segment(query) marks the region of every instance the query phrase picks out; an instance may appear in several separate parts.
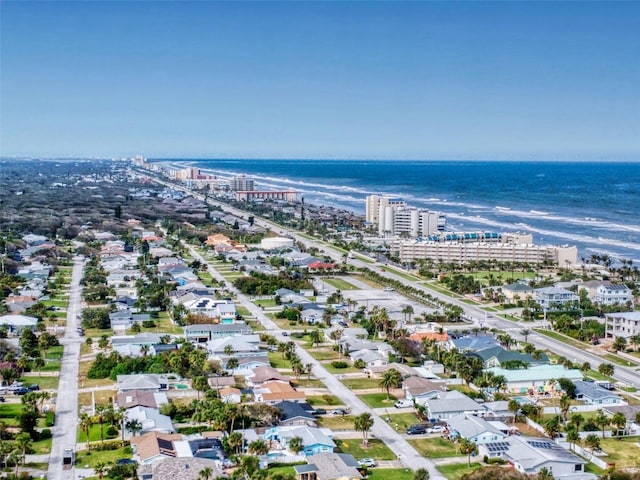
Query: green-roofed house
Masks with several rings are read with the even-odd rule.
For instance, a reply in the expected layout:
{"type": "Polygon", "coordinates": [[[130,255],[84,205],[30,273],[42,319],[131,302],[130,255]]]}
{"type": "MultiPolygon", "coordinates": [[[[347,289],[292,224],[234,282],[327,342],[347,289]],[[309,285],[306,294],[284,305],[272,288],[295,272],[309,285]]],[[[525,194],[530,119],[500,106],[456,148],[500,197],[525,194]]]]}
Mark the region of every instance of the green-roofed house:
{"type": "Polygon", "coordinates": [[[483,362],[484,368],[505,367],[505,364],[511,362],[515,363],[520,362],[529,366],[544,365],[549,363],[549,359],[546,354],[542,353],[536,360],[532,355],[523,353],[518,351],[507,350],[500,346],[496,346],[473,352],[469,355],[478,356],[483,362]]]}
{"type": "Polygon", "coordinates": [[[506,388],[508,392],[524,394],[554,394],[558,389],[557,380],[561,378],[567,378],[573,381],[582,380],[583,376],[579,369],[567,369],[561,365],[538,365],[525,369],[518,369],[512,370],[496,367],[485,370],[497,376],[503,376],[506,380],[506,388]]]}

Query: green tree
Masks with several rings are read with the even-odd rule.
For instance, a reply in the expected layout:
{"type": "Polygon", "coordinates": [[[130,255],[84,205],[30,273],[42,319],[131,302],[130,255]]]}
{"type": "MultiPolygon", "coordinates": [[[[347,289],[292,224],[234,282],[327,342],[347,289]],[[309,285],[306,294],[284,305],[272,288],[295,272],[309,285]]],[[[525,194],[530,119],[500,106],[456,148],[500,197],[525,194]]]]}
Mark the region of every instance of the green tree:
{"type": "Polygon", "coordinates": [[[387,401],[391,400],[390,399],[390,390],[393,388],[399,388],[402,384],[402,375],[397,369],[391,368],[383,372],[381,377],[378,383],[380,387],[386,391],[387,397],[387,401]]]}
{"type": "Polygon", "coordinates": [[[323,335],[321,331],[320,330],[316,328],[310,332],[309,336],[311,344],[312,347],[316,345],[317,345],[323,341],[323,335]]]}
{"type": "Polygon", "coordinates": [[[574,448],[573,447],[576,443],[580,443],[580,437],[579,433],[577,429],[574,425],[569,425],[566,430],[566,438],[571,447],[572,450],[574,448]]]}
{"type": "Polygon", "coordinates": [[[627,345],[627,341],[625,337],[617,336],[619,337],[616,337],[612,345],[613,350],[616,352],[625,350],[627,345]]]}
{"type": "Polygon", "coordinates": [[[197,390],[198,394],[198,399],[200,398],[200,394],[201,392],[205,392],[210,389],[209,383],[208,382],[208,378],[204,376],[198,376],[193,379],[192,384],[193,388],[197,390]]]}
{"type": "Polygon", "coordinates": [[[290,438],[288,444],[288,446],[289,450],[296,454],[300,452],[304,447],[302,438],[298,436],[293,436],[295,437],[290,438]]]}
{"type": "Polygon", "coordinates": [[[559,406],[563,421],[566,422],[567,420],[568,413],[570,409],[571,405],[571,398],[566,394],[564,394],[560,397],[559,402],[559,406]]]}
{"type": "Polygon", "coordinates": [[[356,431],[362,432],[363,438],[362,446],[368,446],[368,435],[371,428],[374,424],[374,420],[372,416],[369,412],[364,412],[354,418],[354,426],[356,431]]]}
{"type": "Polygon", "coordinates": [[[591,449],[592,453],[596,450],[600,450],[600,438],[595,434],[589,434],[585,439],[585,445],[591,449]]]}
{"type": "Polygon", "coordinates": [[[96,475],[97,475],[99,479],[103,479],[105,475],[108,471],[111,464],[104,462],[100,461],[102,462],[97,462],[94,466],[94,471],[96,475]]]}
{"type": "Polygon", "coordinates": [[[478,447],[475,442],[465,438],[461,438],[459,441],[459,449],[462,455],[468,455],[468,466],[470,467],[471,462],[470,461],[472,454],[478,454],[478,447]]]}
{"type": "Polygon", "coordinates": [[[600,374],[611,377],[615,372],[615,368],[614,365],[607,363],[603,363],[599,365],[598,370],[600,374]]]}
{"type": "Polygon", "coordinates": [[[554,478],[553,474],[549,468],[545,467],[544,467],[539,470],[539,471],[535,478],[537,479],[535,480],[554,480],[554,478]]]}
{"type": "Polygon", "coordinates": [[[610,424],[610,420],[608,416],[602,409],[598,409],[593,419],[596,425],[600,427],[602,431],[602,437],[604,440],[605,436],[605,428],[610,424]]]}
{"type": "Polygon", "coordinates": [[[92,421],[88,414],[84,413],[80,413],[79,422],[78,424],[80,428],[86,436],[86,441],[87,451],[91,450],[90,449],[90,430],[92,425],[92,421]]]}
{"type": "Polygon", "coordinates": [[[132,433],[132,436],[137,436],[137,434],[141,432],[142,428],[142,423],[139,421],[135,419],[128,419],[125,424],[125,428],[132,433]]]}
{"type": "Polygon", "coordinates": [[[262,439],[256,439],[249,444],[248,448],[249,452],[255,455],[266,455],[269,450],[267,443],[262,439]]]}
{"type": "Polygon", "coordinates": [[[413,476],[413,480],[429,480],[429,472],[424,468],[420,468],[415,471],[414,472],[413,476]]]}
{"type": "Polygon", "coordinates": [[[520,410],[520,404],[517,400],[513,399],[511,399],[508,403],[508,408],[514,415],[513,423],[517,421],[518,413],[520,410]]]}
{"type": "Polygon", "coordinates": [[[616,427],[616,436],[618,440],[622,440],[621,433],[625,428],[627,423],[626,416],[621,412],[616,412],[611,419],[611,424],[616,427]]]}
{"type": "Polygon", "coordinates": [[[26,432],[22,432],[16,436],[15,441],[16,447],[20,450],[21,454],[21,463],[24,464],[26,455],[30,449],[32,445],[32,440],[30,435],[26,432]]]}

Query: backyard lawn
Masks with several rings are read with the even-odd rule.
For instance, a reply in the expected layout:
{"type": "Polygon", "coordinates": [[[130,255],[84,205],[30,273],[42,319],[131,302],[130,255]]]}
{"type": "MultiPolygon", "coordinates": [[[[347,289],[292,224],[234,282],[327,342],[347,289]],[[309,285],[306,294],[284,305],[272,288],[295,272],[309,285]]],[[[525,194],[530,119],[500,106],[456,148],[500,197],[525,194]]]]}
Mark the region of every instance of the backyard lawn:
{"type": "Polygon", "coordinates": [[[482,467],[482,465],[478,463],[472,463],[470,468],[465,461],[465,463],[448,465],[440,466],[436,468],[449,480],[460,480],[464,475],[482,467]]]}
{"type": "Polygon", "coordinates": [[[381,417],[386,420],[387,418],[390,419],[389,424],[394,427],[398,432],[403,432],[410,426],[421,422],[414,413],[402,413],[400,414],[396,414],[382,415],[381,417]]]}
{"type": "Polygon", "coordinates": [[[394,395],[389,395],[389,400],[386,393],[368,393],[370,394],[357,395],[361,400],[371,408],[378,408],[393,407],[397,399],[394,395]]]}
{"type": "Polygon", "coordinates": [[[36,384],[39,385],[40,389],[58,389],[59,377],[57,376],[51,376],[41,377],[29,375],[30,376],[24,376],[19,379],[19,381],[26,385],[36,384]]]}
{"type": "Polygon", "coordinates": [[[395,460],[397,457],[380,439],[370,439],[366,448],[362,444],[362,438],[357,439],[340,439],[336,440],[337,448],[340,453],[348,453],[353,455],[356,459],[365,458],[373,458],[377,460],[395,460]]]}
{"type": "Polygon", "coordinates": [[[126,447],[115,450],[95,451],[91,451],[90,455],[85,451],[79,452],[77,456],[76,465],[82,468],[93,468],[98,462],[109,463],[115,463],[115,461],[121,458],[131,458],[132,454],[124,452],[126,447]]]}
{"type": "Polygon", "coordinates": [[[0,403],[0,421],[4,422],[8,426],[18,426],[18,421],[16,417],[18,415],[22,412],[22,403],[0,403]]]}
{"type": "Polygon", "coordinates": [[[347,415],[345,416],[328,414],[323,416],[319,416],[317,419],[318,426],[324,428],[329,428],[333,430],[354,430],[354,421],[353,416],[347,415]]]}
{"type": "Polygon", "coordinates": [[[338,353],[334,351],[329,348],[323,347],[316,347],[314,348],[307,348],[307,350],[315,359],[319,361],[330,360],[338,360],[338,353]]]}
{"type": "Polygon", "coordinates": [[[346,386],[352,390],[366,389],[375,388],[379,388],[379,379],[373,379],[364,377],[362,378],[351,378],[343,379],[342,381],[346,386]]]}
{"type": "Polygon", "coordinates": [[[403,468],[389,469],[373,468],[367,470],[367,480],[413,480],[414,473],[412,470],[403,468]]]}
{"type": "Polygon", "coordinates": [[[407,441],[423,456],[429,458],[441,458],[457,456],[461,455],[455,443],[440,437],[434,438],[425,438],[407,441]]]}
{"type": "Polygon", "coordinates": [[[640,448],[638,445],[637,437],[627,437],[620,440],[613,438],[600,439],[601,444],[601,448],[607,455],[598,458],[609,463],[615,463],[616,468],[625,468],[638,467],[638,458],[640,458],[640,448]]]}
{"type": "Polygon", "coordinates": [[[344,403],[335,396],[328,394],[324,394],[326,395],[308,396],[306,397],[309,404],[313,406],[332,406],[341,405],[344,403]]]}

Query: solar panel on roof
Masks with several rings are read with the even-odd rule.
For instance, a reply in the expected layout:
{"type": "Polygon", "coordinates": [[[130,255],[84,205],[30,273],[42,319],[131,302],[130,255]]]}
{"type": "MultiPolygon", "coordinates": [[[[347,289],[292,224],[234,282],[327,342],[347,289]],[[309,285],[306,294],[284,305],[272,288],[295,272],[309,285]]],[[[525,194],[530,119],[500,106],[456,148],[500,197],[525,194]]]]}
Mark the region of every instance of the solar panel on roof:
{"type": "Polygon", "coordinates": [[[171,450],[173,449],[173,445],[171,441],[166,439],[158,438],[157,440],[159,448],[165,450],[171,450]]]}
{"type": "Polygon", "coordinates": [[[530,445],[536,448],[553,449],[553,445],[549,442],[545,441],[527,441],[530,445]]]}

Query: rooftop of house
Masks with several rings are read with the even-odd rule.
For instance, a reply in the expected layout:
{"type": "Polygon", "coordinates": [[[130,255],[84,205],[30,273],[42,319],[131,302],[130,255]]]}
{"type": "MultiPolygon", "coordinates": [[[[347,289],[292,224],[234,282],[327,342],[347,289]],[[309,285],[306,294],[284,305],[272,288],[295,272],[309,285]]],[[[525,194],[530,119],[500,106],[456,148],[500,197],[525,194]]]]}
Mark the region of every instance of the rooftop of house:
{"type": "Polygon", "coordinates": [[[149,478],[148,475],[151,475],[151,480],[197,480],[203,477],[199,474],[208,467],[212,470],[212,476],[209,478],[220,478],[224,476],[218,462],[214,460],[210,459],[195,457],[179,458],[167,458],[151,464],[139,466],[138,475],[145,478],[149,478]]]}
{"type": "Polygon", "coordinates": [[[495,367],[486,370],[496,375],[500,375],[504,376],[507,382],[547,381],[553,379],[558,379],[564,377],[574,381],[583,379],[583,376],[579,369],[568,369],[561,365],[553,364],[546,364],[542,365],[537,365],[524,369],[509,370],[504,368],[495,367]]]}
{"type": "Polygon", "coordinates": [[[438,394],[438,397],[427,400],[429,410],[432,415],[443,414],[454,412],[472,412],[485,409],[484,407],[466,395],[460,392],[454,390],[454,391],[443,392],[438,394]]]}
{"type": "Polygon", "coordinates": [[[450,429],[455,430],[461,437],[469,439],[484,433],[491,433],[497,435],[502,435],[502,433],[495,427],[482,418],[468,414],[463,414],[452,417],[446,421],[450,429]]]}
{"type": "Polygon", "coordinates": [[[321,453],[307,457],[308,464],[296,466],[294,468],[297,474],[316,472],[317,477],[321,480],[346,479],[361,479],[363,478],[359,471],[359,465],[353,456],[349,454],[325,453],[321,453]]]}
{"type": "Polygon", "coordinates": [[[589,382],[581,380],[574,381],[576,388],[576,396],[582,397],[586,397],[593,400],[600,400],[611,397],[620,398],[618,395],[604,388],[595,382],[589,382]]]}
{"type": "Polygon", "coordinates": [[[289,420],[295,418],[302,418],[316,421],[312,413],[308,410],[313,408],[306,403],[300,403],[288,401],[283,401],[273,405],[280,410],[282,414],[281,421],[289,420]]]}

